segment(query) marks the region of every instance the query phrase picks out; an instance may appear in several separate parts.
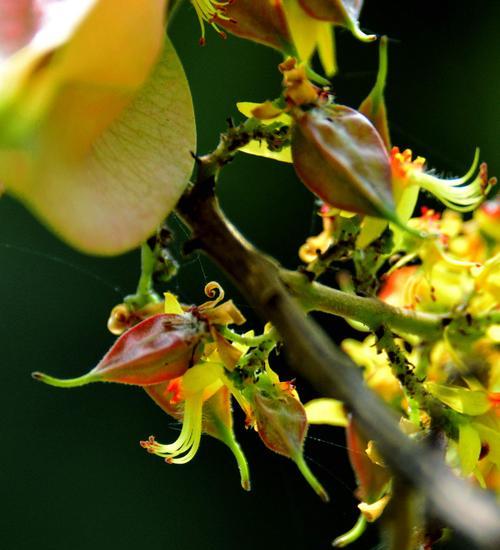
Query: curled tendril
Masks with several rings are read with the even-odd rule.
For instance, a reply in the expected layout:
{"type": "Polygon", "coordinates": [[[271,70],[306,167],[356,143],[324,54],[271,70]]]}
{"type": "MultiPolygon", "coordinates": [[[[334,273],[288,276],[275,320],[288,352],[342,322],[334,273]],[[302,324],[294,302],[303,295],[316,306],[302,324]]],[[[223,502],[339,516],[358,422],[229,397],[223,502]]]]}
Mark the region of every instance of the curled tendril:
{"type": "Polygon", "coordinates": [[[215,281],[211,281],[206,285],[204,289],[205,295],[209,298],[213,298],[213,300],[208,301],[202,304],[198,309],[202,311],[207,309],[211,309],[215,307],[223,300],[225,295],[224,291],[222,287],[219,283],[215,281]]]}

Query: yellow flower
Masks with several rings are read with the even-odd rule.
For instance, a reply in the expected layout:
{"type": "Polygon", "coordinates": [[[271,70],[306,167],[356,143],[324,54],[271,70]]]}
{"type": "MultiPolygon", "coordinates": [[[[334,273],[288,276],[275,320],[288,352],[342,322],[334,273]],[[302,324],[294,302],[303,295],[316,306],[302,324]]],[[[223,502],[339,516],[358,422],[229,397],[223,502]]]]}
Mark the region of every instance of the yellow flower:
{"type": "Polygon", "coordinates": [[[412,152],[409,148],[400,153],[399,147],[393,147],[390,157],[393,183],[394,187],[400,191],[413,187],[425,189],[438,198],[442,203],[456,211],[467,212],[475,209],[485,198],[489,190],[496,182],[496,178],[488,178],[487,163],[482,163],[479,167],[479,172],[475,175],[479,162],[479,150],[477,150],[471,167],[467,173],[461,178],[447,179],[440,178],[431,173],[424,170],[426,160],[422,157],[417,157],[412,160],[412,152]]]}
{"type": "Polygon", "coordinates": [[[215,394],[223,385],[223,365],[216,363],[202,362],[189,369],[182,377],[180,381],[180,397],[184,402],[184,414],[181,432],[177,440],[170,444],[157,443],[154,437],[150,437],[148,441],[141,442],[142,446],[152,453],[164,458],[169,463],[183,464],[189,461],[195,456],[200,444],[202,432],[202,413],[203,403],[215,394]]]}

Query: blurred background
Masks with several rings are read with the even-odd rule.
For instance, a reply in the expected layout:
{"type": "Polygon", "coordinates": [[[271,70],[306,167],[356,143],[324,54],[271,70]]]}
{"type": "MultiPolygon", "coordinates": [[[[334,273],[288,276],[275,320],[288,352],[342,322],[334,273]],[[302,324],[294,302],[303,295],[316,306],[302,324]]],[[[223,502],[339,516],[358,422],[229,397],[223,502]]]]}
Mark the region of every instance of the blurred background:
{"type": "MultiPolygon", "coordinates": [[[[2,379],[0,484],[5,508],[0,517],[0,547],[6,550],[70,550],[155,548],[163,550],[285,548],[292,550],[329,548],[331,540],[351,527],[357,516],[353,492],[355,485],[345,453],[342,430],[311,428],[305,451],[312,468],[330,492],[331,504],[322,504],[301,478],[293,463],[266,450],[255,433],[246,432],[238,415],[236,432],[249,459],[253,485],[251,494],[241,490],[236,465],[230,452],[219,442],[205,438],[195,459],[185,466],[168,466],[139,447],[138,441],[154,433],[164,443],[177,438],[177,427],[140,389],[102,383],[72,390],[61,390],[34,383],[29,374],[36,369],[63,377],[80,375],[95,365],[114,339],[105,328],[110,309],[136,287],[139,263],[138,252],[108,259],[81,256],[58,241],[13,200],[4,196],[0,202],[0,334],[2,379]]],[[[402,2],[367,0],[361,19],[362,29],[391,37],[387,97],[393,142],[427,158],[430,166],[447,175],[462,175],[470,165],[476,145],[481,148],[481,158],[489,162],[491,175],[500,175],[498,148],[500,70],[498,32],[500,1],[425,0],[402,2]]],[[[206,47],[198,46],[199,29],[193,8],[187,3],[178,14],[170,32],[191,83],[197,117],[200,154],[214,147],[229,115],[237,118],[236,101],[262,101],[280,94],[279,54],[260,46],[230,37],[225,42],[209,29],[206,47]]],[[[225,212],[251,241],[292,269],[298,265],[297,248],[317,227],[313,198],[297,180],[290,166],[242,155],[225,170],[218,189],[225,212]]],[[[339,102],[356,107],[371,88],[377,67],[377,46],[358,43],[346,32],[337,32],[340,73],[332,83],[339,102]]],[[[207,258],[194,256],[182,259],[180,273],[169,287],[187,302],[201,301],[204,283],[218,279],[257,328],[261,323],[207,258]]],[[[374,548],[378,542],[375,529],[352,549],[374,548]]],[[[297,388],[306,400],[314,395],[300,379],[297,388]]],[[[343,324],[327,322],[326,328],[338,336],[343,324]]],[[[181,235],[180,223],[173,218],[172,227],[181,235]]]]}

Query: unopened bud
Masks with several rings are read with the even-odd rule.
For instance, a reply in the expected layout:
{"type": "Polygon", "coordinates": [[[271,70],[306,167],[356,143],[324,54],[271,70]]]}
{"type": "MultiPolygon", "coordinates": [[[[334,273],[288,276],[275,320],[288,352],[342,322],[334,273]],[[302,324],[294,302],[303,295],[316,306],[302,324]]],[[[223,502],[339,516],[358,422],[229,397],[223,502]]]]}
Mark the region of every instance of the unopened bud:
{"type": "Polygon", "coordinates": [[[368,119],[357,111],[348,107],[339,105],[318,106],[306,111],[295,109],[296,122],[292,136],[292,152],[294,167],[298,175],[305,185],[325,202],[340,209],[396,221],[394,207],[389,156],[382,139],[368,119]]]}
{"type": "Polygon", "coordinates": [[[120,336],[96,367],[88,373],[78,378],[62,380],[37,372],[32,374],[35,379],[57,387],[75,387],[94,382],[104,381],[145,386],[162,382],[182,375],[188,368],[195,348],[204,336],[208,335],[206,323],[198,319],[191,312],[181,315],[159,314],[149,318],[136,325],[120,336]]]}
{"type": "Polygon", "coordinates": [[[224,13],[226,18],[216,18],[216,24],[238,37],[248,39],[274,48],[281,51],[291,51],[292,40],[287,23],[282,0],[238,0],[225,7],[224,13]]]}

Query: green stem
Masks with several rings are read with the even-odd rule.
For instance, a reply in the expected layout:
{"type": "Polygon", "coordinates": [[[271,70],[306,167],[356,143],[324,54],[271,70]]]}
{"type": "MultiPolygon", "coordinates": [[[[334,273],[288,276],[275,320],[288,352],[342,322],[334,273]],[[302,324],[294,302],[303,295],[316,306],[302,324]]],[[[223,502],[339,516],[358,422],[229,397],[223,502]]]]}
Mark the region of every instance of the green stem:
{"type": "Polygon", "coordinates": [[[232,452],[237,462],[238,467],[240,474],[241,485],[244,490],[249,491],[251,490],[250,475],[248,465],[245,455],[244,455],[240,446],[237,441],[232,438],[225,442],[232,452]]]}
{"type": "Polygon", "coordinates": [[[394,307],[375,298],[366,298],[327,287],[319,283],[312,282],[302,273],[281,269],[279,273],[281,279],[293,296],[298,299],[305,311],[320,311],[360,322],[374,331],[383,324],[398,332],[413,334],[431,340],[439,338],[442,332],[443,321],[448,316],[418,312],[412,310],[394,307]]]}
{"type": "Polygon", "coordinates": [[[59,379],[51,376],[44,373],[38,372],[33,372],[32,376],[34,379],[49,385],[57,387],[64,388],[80,387],[91,383],[100,381],[100,378],[96,373],[90,372],[82,376],[70,379],[59,379]]]}
{"type": "Polygon", "coordinates": [[[312,472],[306,462],[303,455],[301,453],[300,455],[293,457],[293,459],[302,475],[308,483],[318,495],[324,502],[329,502],[329,496],[328,494],[316,477],[312,472]]]}
{"type": "Polygon", "coordinates": [[[245,336],[234,332],[226,326],[220,325],[217,327],[217,331],[225,338],[231,341],[247,346],[252,347],[256,347],[263,343],[269,341],[273,341],[273,342],[277,340],[277,333],[273,328],[271,331],[258,336],[245,336]]]}
{"type": "Polygon", "coordinates": [[[338,537],[332,542],[332,546],[337,548],[341,548],[349,545],[359,539],[361,535],[365,532],[367,525],[366,517],[362,514],[360,514],[354,526],[348,531],[344,534],[338,537]]]}
{"type": "Polygon", "coordinates": [[[379,65],[376,82],[371,94],[373,101],[373,105],[372,112],[377,113],[382,103],[383,103],[384,91],[386,83],[388,68],[388,60],[387,49],[388,40],[387,36],[383,36],[380,38],[379,49],[379,65]]]}
{"type": "Polygon", "coordinates": [[[141,273],[138,284],[137,289],[135,294],[127,296],[124,301],[129,306],[133,309],[139,309],[150,303],[159,303],[161,299],[154,289],[153,280],[153,276],[156,263],[156,259],[154,253],[146,242],[141,245],[141,273]]]}

